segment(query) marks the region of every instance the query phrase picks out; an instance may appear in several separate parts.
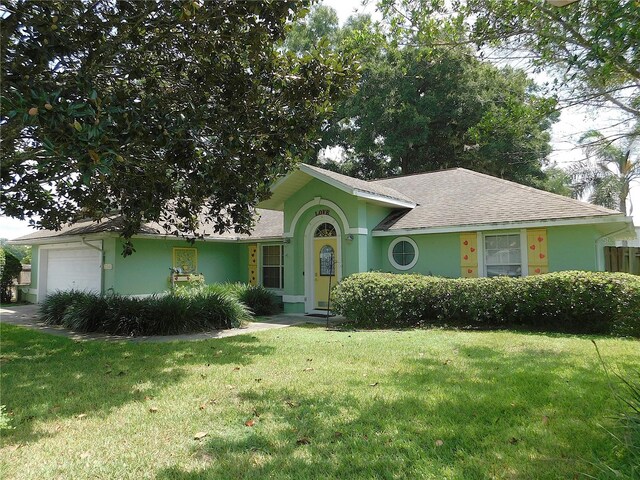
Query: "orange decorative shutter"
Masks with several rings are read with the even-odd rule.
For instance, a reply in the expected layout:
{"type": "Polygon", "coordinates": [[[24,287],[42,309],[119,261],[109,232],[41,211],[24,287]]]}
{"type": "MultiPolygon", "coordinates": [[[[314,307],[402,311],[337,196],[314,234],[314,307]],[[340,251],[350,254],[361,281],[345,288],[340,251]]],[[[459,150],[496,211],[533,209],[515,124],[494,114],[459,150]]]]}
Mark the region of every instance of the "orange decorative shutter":
{"type": "Polygon", "coordinates": [[[249,244],[248,247],[249,258],[248,267],[248,277],[250,285],[257,285],[258,281],[257,250],[257,244],[249,244]]]}
{"type": "Polygon", "coordinates": [[[538,275],[548,273],[548,258],[547,237],[547,233],[546,229],[527,229],[528,275],[538,275]]]}
{"type": "Polygon", "coordinates": [[[478,277],[478,259],[477,238],[477,234],[475,233],[460,234],[461,268],[461,277],[468,278],[473,278],[478,277]]]}

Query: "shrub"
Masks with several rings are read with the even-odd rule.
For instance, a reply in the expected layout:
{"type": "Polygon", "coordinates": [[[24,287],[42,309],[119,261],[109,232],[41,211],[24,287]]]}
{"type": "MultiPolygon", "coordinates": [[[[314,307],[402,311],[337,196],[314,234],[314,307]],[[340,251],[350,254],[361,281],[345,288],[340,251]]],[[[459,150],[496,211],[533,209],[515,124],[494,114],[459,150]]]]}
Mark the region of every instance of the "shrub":
{"type": "MultiPolygon", "coordinates": [[[[142,300],[138,299],[128,299],[120,304],[128,307],[120,309],[120,318],[127,321],[120,324],[119,329],[129,326],[129,330],[122,333],[128,335],[171,335],[193,331],[197,331],[203,329],[199,326],[204,321],[193,314],[193,301],[172,295],[154,296],[142,300]],[[136,323],[130,320],[136,318],[136,323]]],[[[210,328],[219,328],[217,325],[210,328]]]]}
{"type": "Polygon", "coordinates": [[[256,315],[271,315],[277,312],[278,308],[276,297],[268,290],[262,286],[256,285],[243,285],[243,288],[240,289],[238,293],[238,299],[244,304],[256,315]]]}
{"type": "Polygon", "coordinates": [[[106,298],[95,293],[77,292],[65,310],[61,322],[64,327],[81,332],[90,332],[99,331],[104,323],[108,315],[107,302],[106,298]]]}
{"type": "Polygon", "coordinates": [[[251,311],[235,297],[229,293],[212,291],[195,298],[194,307],[195,314],[205,322],[205,325],[211,326],[222,325],[226,328],[239,327],[242,321],[250,320],[251,316],[251,311]]]}
{"type": "Polygon", "coordinates": [[[145,335],[145,313],[144,308],[146,303],[152,301],[153,297],[143,298],[128,297],[115,294],[107,296],[107,314],[104,322],[98,331],[115,335],[136,336],[145,335]]]}
{"type": "Polygon", "coordinates": [[[175,290],[175,294],[182,297],[191,297],[201,295],[210,294],[229,295],[238,300],[247,307],[255,315],[270,315],[278,312],[278,303],[276,297],[267,289],[261,286],[238,283],[219,283],[207,285],[206,284],[190,284],[177,287],[175,290]]]}
{"type": "Polygon", "coordinates": [[[46,323],[52,325],[61,325],[64,316],[67,309],[76,298],[83,294],[83,292],[76,290],[71,290],[67,291],[57,291],[52,294],[49,294],[40,305],[40,315],[42,320],[46,323]]]}
{"type": "Polygon", "coordinates": [[[0,248],[0,302],[5,303],[10,303],[12,299],[11,289],[14,281],[18,276],[22,269],[22,266],[19,260],[13,255],[4,249],[0,248]]]}
{"type": "Polygon", "coordinates": [[[492,327],[520,325],[546,330],[581,333],[604,333],[622,335],[640,336],[640,278],[632,275],[616,273],[572,271],[521,278],[444,279],[413,274],[405,275],[378,273],[355,274],[343,280],[332,292],[334,310],[364,327],[410,327],[430,323],[442,324],[446,323],[479,327],[492,327]]]}
{"type": "Polygon", "coordinates": [[[42,318],[48,323],[61,325],[80,332],[99,332],[117,335],[135,336],[146,335],[168,335],[214,329],[238,327],[241,322],[250,318],[250,310],[236,298],[227,292],[209,291],[192,292],[188,295],[168,295],[139,298],[127,297],[115,294],[105,296],[91,293],[70,291],[68,292],[57,292],[47,297],[41,307],[42,318]]]}

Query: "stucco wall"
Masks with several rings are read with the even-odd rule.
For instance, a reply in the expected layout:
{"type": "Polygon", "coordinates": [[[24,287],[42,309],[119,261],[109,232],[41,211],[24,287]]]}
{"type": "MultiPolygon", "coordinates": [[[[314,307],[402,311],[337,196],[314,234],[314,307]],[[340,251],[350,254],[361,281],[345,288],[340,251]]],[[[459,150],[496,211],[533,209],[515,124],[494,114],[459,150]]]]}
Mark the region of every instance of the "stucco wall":
{"type": "Polygon", "coordinates": [[[420,273],[426,275],[432,275],[444,277],[460,277],[460,256],[459,233],[445,234],[415,235],[407,236],[415,241],[418,247],[418,260],[415,266],[409,270],[398,270],[390,263],[388,252],[390,243],[398,237],[394,236],[382,237],[374,237],[374,241],[379,242],[381,263],[379,270],[386,272],[399,273],[420,273]]]}
{"type": "MultiPolygon", "coordinates": [[[[112,287],[108,287],[105,281],[105,290],[112,288],[118,293],[132,295],[158,293],[166,291],[170,288],[169,278],[173,260],[173,247],[186,248],[192,246],[184,240],[154,239],[134,239],[135,254],[122,258],[118,249],[120,249],[119,240],[115,241],[117,254],[115,255],[112,287]]],[[[241,269],[241,255],[246,255],[246,245],[236,243],[214,242],[196,242],[193,246],[198,250],[198,272],[204,275],[206,283],[246,280],[246,272],[241,269]]]]}
{"type": "MultiPolygon", "coordinates": [[[[389,245],[397,236],[373,238],[380,243],[381,271],[396,273],[417,273],[449,277],[460,277],[460,246],[458,232],[449,234],[413,235],[408,236],[418,244],[419,254],[418,262],[411,270],[401,271],[393,267],[389,261],[388,256],[389,245]]],[[[580,225],[578,226],[547,227],[548,241],[548,262],[549,272],[572,270],[598,271],[596,241],[603,233],[603,226],[599,228],[593,225],[580,225]]],[[[512,232],[519,232],[519,229],[512,232]]]]}
{"type": "Polygon", "coordinates": [[[585,270],[594,271],[598,270],[597,266],[596,241],[603,233],[594,226],[586,225],[579,226],[551,227],[547,229],[549,254],[549,271],[578,270],[585,270]]]}

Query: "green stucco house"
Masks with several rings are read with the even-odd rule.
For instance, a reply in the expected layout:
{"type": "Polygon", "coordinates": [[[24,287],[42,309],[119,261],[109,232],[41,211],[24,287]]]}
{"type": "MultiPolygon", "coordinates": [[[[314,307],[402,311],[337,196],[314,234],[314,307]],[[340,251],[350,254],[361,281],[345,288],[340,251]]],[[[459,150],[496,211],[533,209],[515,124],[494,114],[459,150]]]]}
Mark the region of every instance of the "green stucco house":
{"type": "Polygon", "coordinates": [[[52,291],[73,288],[134,295],[147,295],[167,291],[173,282],[184,281],[188,273],[203,273],[206,283],[236,281],[263,285],[282,297],[286,312],[317,312],[326,310],[329,287],[354,272],[379,271],[402,273],[415,272],[446,277],[509,276],[537,275],[560,270],[604,270],[603,246],[617,239],[636,238],[632,220],[618,212],[460,168],[373,181],[359,180],[304,164],[272,186],[272,197],[258,205],[260,217],[252,235],[218,234],[203,229],[204,238],[193,245],[165,234],[159,225],[148,224],[135,239],[136,254],[122,258],[117,216],[99,223],[81,222],[57,231],[41,231],[16,239],[14,243],[33,245],[32,283],[23,293],[26,299],[37,303],[52,291]]]}

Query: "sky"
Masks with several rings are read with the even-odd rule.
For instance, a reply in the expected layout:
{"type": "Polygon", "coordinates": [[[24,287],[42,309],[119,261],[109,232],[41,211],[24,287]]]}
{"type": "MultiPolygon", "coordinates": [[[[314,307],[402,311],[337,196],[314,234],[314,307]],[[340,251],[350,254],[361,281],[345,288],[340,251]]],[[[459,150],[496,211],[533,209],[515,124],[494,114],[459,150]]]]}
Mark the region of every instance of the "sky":
{"type": "MultiPolygon", "coordinates": [[[[615,116],[600,112],[595,113],[576,108],[563,110],[559,122],[553,126],[552,135],[553,152],[549,159],[561,166],[566,166],[583,158],[582,151],[574,146],[578,139],[585,131],[593,129],[603,130],[615,123],[615,116]]],[[[337,12],[340,22],[344,23],[349,16],[355,13],[370,13],[375,19],[380,19],[380,15],[375,10],[375,1],[369,1],[364,7],[361,0],[324,0],[323,3],[333,8],[337,12]]],[[[35,231],[29,227],[28,222],[10,218],[0,215],[0,238],[7,238],[12,239],[35,231]]],[[[640,183],[637,182],[631,189],[631,198],[635,207],[633,213],[635,225],[640,226],[640,183]]]]}

